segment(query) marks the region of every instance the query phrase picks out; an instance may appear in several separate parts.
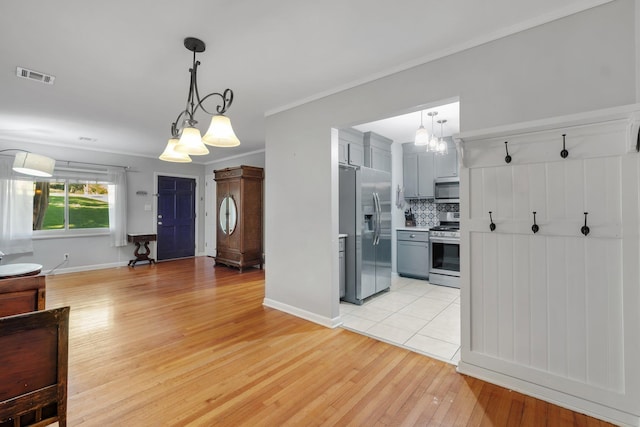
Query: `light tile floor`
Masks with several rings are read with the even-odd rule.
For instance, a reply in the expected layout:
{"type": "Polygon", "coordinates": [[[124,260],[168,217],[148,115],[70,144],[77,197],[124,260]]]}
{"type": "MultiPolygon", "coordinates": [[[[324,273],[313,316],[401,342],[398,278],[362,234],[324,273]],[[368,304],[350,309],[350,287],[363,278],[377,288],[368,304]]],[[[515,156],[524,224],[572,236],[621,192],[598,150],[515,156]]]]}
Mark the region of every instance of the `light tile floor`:
{"type": "Polygon", "coordinates": [[[392,281],[391,290],[374,296],[367,300],[360,306],[344,302],[340,302],[340,310],[344,328],[432,357],[457,365],[460,357],[460,289],[432,285],[423,280],[418,280],[395,276],[392,281]]]}

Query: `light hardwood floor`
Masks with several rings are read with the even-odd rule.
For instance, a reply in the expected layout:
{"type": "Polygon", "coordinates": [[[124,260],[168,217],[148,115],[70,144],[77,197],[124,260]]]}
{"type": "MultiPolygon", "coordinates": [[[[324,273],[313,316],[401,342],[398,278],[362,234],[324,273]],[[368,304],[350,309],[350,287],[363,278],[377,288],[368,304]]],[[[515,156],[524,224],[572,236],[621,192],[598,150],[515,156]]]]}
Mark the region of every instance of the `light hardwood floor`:
{"type": "Polygon", "coordinates": [[[409,425],[517,426],[606,425],[595,419],[456,373],[454,366],[339,328],[332,330],[261,305],[264,297],[264,272],[250,268],[240,275],[237,270],[214,266],[211,258],[202,257],[162,263],[51,276],[47,277],[47,308],[70,305],[69,391],[68,410],[69,426],[277,426],[354,425],[358,426],[409,425]]]}

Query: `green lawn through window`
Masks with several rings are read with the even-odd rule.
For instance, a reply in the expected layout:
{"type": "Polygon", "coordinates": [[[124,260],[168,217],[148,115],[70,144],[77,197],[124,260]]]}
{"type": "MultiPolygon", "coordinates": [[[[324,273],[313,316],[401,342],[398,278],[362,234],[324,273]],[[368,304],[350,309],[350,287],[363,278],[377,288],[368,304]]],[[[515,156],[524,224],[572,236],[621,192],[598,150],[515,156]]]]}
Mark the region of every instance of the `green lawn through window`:
{"type": "MultiPolygon", "coordinates": [[[[77,196],[69,196],[69,229],[97,228],[109,228],[109,223],[108,202],[87,197],[77,196]]],[[[59,196],[51,195],[45,215],[42,230],[64,229],[64,196],[59,196]]]]}

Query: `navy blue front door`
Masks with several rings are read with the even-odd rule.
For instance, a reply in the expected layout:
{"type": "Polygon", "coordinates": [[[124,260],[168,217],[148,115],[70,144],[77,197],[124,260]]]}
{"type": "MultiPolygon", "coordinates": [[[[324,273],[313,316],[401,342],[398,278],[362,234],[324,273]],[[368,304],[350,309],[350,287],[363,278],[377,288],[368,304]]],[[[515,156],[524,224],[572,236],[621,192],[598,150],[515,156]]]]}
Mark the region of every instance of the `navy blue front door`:
{"type": "Polygon", "coordinates": [[[196,188],[195,179],[165,176],[158,176],[158,207],[157,230],[157,260],[163,260],[195,256],[195,204],[196,188]]]}

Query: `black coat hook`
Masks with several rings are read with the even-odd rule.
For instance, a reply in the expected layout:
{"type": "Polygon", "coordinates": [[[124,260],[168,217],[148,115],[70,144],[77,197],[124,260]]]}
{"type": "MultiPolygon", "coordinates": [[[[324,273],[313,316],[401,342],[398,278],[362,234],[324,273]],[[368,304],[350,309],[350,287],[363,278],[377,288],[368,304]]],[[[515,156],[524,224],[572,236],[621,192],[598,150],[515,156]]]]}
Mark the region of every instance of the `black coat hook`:
{"type": "Polygon", "coordinates": [[[496,225],[493,223],[492,216],[492,211],[489,211],[490,221],[490,231],[492,231],[492,232],[496,229],[496,225]]]}
{"type": "Polygon", "coordinates": [[[531,228],[534,234],[538,232],[539,231],[539,227],[536,223],[536,212],[533,212],[533,222],[534,222],[531,228]]]}
{"type": "Polygon", "coordinates": [[[563,148],[560,154],[562,158],[567,158],[569,153],[568,152],[566,149],[566,144],[565,137],[566,139],[566,134],[564,134],[562,135],[563,139],[563,148]]]}
{"type": "Polygon", "coordinates": [[[589,234],[590,230],[588,226],[587,225],[587,218],[588,212],[584,212],[585,219],[584,226],[581,227],[581,233],[585,236],[587,236],[589,234]]]}
{"type": "Polygon", "coordinates": [[[505,161],[507,164],[511,162],[512,158],[509,154],[508,151],[508,141],[505,141],[505,146],[506,154],[505,161]]]}

